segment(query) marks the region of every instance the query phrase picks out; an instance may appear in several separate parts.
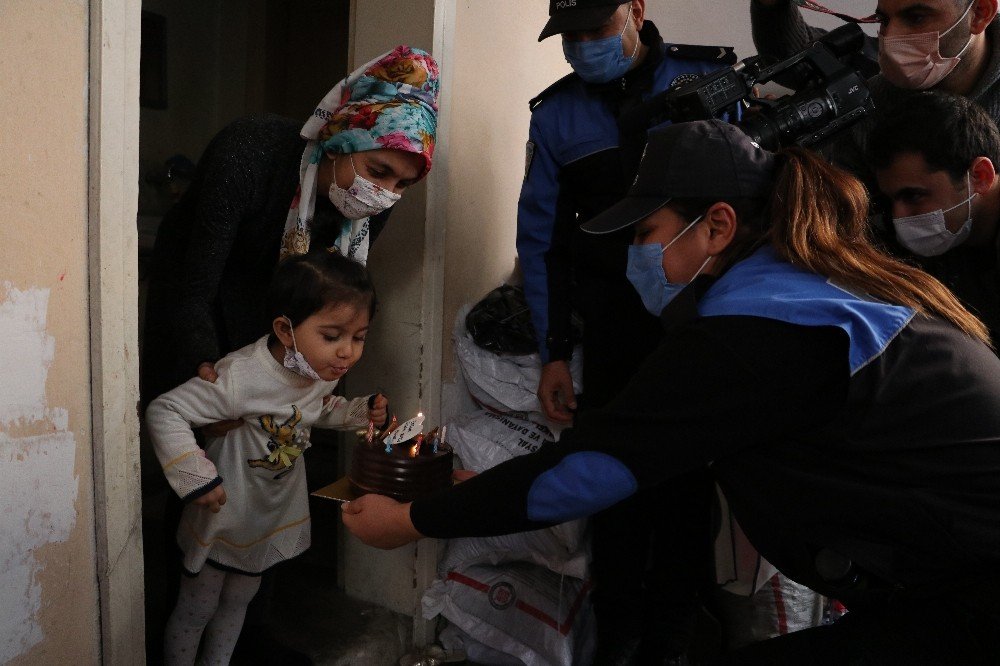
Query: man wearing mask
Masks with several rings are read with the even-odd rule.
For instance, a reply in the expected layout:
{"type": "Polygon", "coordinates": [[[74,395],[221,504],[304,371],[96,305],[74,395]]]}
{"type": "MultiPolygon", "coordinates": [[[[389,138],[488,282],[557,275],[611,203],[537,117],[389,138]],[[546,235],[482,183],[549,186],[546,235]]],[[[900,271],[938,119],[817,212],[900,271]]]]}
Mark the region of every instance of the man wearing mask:
{"type": "MultiPolygon", "coordinates": [[[[1000,119],[1000,25],[993,21],[997,13],[998,0],[878,0],[875,15],[879,21],[879,64],[882,72],[868,81],[877,109],[892,107],[909,91],[933,89],[967,97],[982,106],[995,121],[1000,119]]],[[[824,32],[806,25],[797,4],[791,0],[751,0],[751,20],[754,42],[761,55],[784,59],[804,48],[824,32]]],[[[865,152],[872,125],[867,120],[834,140],[826,151],[832,160],[855,173],[871,185],[871,175],[866,168],[865,152]]]]}
{"type": "Polygon", "coordinates": [[[996,169],[1000,159],[1000,131],[984,110],[967,98],[936,92],[925,92],[908,99],[906,103],[885,111],[876,125],[869,145],[871,161],[881,192],[891,201],[892,223],[896,241],[915,256],[922,267],[946,284],[965,305],[979,316],[989,329],[995,348],[1000,342],[1000,285],[997,274],[998,254],[998,218],[1000,214],[1000,182],[996,169]]]}
{"type": "MultiPolygon", "coordinates": [[[[733,50],[716,46],[665,45],[656,27],[645,18],[645,0],[550,0],[548,21],[538,40],[561,34],[564,53],[574,71],[531,100],[532,116],[526,155],[525,177],[519,202],[517,244],[527,297],[544,365],[537,395],[548,418],[570,425],[577,406],[568,364],[572,348],[570,313],[575,309],[583,319],[583,389],[579,409],[596,409],[617,395],[662,334],[658,321],[646,312],[625,274],[629,230],[600,238],[581,233],[579,226],[620,199],[633,181],[646,141],[647,127],[618,123],[625,113],[654,94],[735,62],[733,50]]],[[[673,499],[624,503],[594,520],[595,608],[598,620],[598,653],[595,663],[660,663],[665,659],[679,659],[688,642],[697,606],[697,587],[710,567],[707,509],[712,490],[703,474],[687,482],[653,492],[670,493],[673,499]],[[654,571],[669,580],[652,581],[656,594],[642,594],[651,530],[654,535],[654,571]],[[671,506],[655,515],[641,506],[671,506]]]]}

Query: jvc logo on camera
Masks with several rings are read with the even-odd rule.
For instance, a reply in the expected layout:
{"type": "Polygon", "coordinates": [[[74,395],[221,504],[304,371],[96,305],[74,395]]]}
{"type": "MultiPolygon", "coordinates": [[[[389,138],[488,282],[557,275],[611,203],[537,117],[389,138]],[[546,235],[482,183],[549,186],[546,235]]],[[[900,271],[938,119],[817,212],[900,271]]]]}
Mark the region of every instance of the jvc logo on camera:
{"type": "Polygon", "coordinates": [[[576,0],[561,0],[555,4],[557,10],[561,9],[565,9],[577,6],[576,0]]]}

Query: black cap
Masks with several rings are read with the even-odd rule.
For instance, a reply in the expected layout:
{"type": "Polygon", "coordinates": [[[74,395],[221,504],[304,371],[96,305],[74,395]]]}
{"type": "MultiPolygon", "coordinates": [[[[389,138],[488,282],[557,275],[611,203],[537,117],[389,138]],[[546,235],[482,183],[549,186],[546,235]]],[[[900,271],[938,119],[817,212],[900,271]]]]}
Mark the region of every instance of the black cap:
{"type": "Polygon", "coordinates": [[[597,29],[603,26],[620,5],[631,0],[549,0],[549,19],[539,36],[538,41],[542,41],[550,36],[567,32],[584,31],[597,29]]]}
{"type": "Polygon", "coordinates": [[[767,198],[772,188],[777,155],[763,149],[734,125],[718,120],[708,120],[669,125],[649,132],[647,143],[635,181],[624,199],[582,225],[584,231],[597,234],[614,232],[636,223],[662,207],[673,198],[684,198],[730,200],[746,198],[767,198]]]}

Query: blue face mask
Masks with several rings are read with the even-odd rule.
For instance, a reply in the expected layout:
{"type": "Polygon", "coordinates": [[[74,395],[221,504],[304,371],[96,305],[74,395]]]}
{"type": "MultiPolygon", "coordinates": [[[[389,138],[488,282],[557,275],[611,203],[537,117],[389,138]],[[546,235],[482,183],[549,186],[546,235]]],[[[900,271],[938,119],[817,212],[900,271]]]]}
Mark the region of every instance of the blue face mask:
{"type": "MultiPolygon", "coordinates": [[[[673,283],[668,280],[663,270],[662,261],[662,254],[703,217],[699,216],[687,226],[665,246],[657,243],[629,246],[628,251],[627,277],[639,294],[646,309],[655,316],[659,316],[666,307],[689,283],[673,283]]],[[[712,257],[708,256],[691,280],[698,276],[712,257]]]]}
{"type": "Polygon", "coordinates": [[[621,34],[603,39],[587,41],[568,41],[564,37],[562,43],[565,57],[573,69],[586,83],[606,83],[625,75],[631,66],[639,45],[638,36],[631,56],[624,56],[622,39],[629,22],[630,10],[621,34]]]}

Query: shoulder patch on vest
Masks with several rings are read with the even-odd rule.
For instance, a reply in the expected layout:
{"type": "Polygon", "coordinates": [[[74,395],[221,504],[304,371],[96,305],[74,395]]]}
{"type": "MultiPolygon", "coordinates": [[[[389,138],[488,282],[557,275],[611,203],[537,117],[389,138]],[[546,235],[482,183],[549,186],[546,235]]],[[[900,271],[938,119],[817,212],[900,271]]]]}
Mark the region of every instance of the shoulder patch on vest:
{"type": "Polygon", "coordinates": [[[736,55],[733,47],[721,46],[674,44],[666,45],[666,52],[672,57],[680,59],[699,60],[715,62],[721,64],[734,65],[737,61],[736,55]]]}
{"type": "Polygon", "coordinates": [[[577,78],[576,72],[572,72],[558,80],[529,101],[529,110],[533,111],[544,99],[563,87],[571,81],[577,78]]]}

